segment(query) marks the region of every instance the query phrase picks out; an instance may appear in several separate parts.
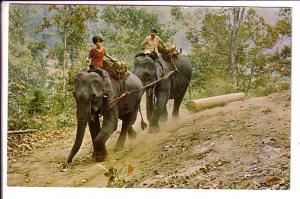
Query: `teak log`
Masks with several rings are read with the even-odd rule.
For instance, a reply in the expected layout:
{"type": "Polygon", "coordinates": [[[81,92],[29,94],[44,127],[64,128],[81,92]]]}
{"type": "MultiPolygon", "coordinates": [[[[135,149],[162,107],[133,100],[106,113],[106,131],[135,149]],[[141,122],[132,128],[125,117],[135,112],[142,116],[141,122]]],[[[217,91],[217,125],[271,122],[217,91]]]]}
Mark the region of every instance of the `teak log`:
{"type": "Polygon", "coordinates": [[[245,99],[246,96],[245,93],[240,92],[242,93],[236,93],[223,95],[206,98],[198,99],[190,101],[186,104],[187,109],[194,112],[202,110],[207,109],[218,106],[223,106],[228,103],[230,102],[237,101],[245,99]]]}

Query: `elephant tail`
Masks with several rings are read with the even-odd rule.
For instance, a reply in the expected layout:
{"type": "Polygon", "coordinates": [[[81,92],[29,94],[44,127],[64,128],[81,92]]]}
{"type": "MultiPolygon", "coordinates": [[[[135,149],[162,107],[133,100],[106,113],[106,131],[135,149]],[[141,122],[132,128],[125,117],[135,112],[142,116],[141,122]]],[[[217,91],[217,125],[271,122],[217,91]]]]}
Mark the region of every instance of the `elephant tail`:
{"type": "Polygon", "coordinates": [[[148,123],[144,122],[143,116],[141,111],[140,104],[139,107],[138,107],[141,118],[141,127],[143,131],[145,128],[147,128],[147,124],[148,123]]]}

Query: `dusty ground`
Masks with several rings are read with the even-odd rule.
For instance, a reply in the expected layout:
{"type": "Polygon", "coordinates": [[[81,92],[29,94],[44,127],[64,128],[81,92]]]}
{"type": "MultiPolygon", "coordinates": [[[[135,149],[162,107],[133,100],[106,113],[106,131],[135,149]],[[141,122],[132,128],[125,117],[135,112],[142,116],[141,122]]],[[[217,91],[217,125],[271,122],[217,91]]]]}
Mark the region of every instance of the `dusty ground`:
{"type": "Polygon", "coordinates": [[[72,165],[65,169],[63,166],[74,141],[75,133],[75,128],[69,128],[64,132],[55,131],[45,133],[39,137],[35,135],[9,136],[8,143],[8,186],[86,187],[104,187],[109,186],[113,187],[174,188],[198,188],[205,189],[210,188],[253,189],[289,189],[290,169],[290,103],[290,91],[284,91],[266,97],[250,98],[244,101],[234,102],[222,107],[218,107],[192,114],[181,108],[181,119],[174,122],[170,121],[162,125],[161,130],[158,134],[149,134],[140,130],[137,139],[128,141],[124,150],[116,153],[112,150],[118,134],[116,133],[110,138],[107,144],[109,155],[106,161],[100,164],[92,162],[91,155],[91,140],[88,132],[86,132],[84,142],[72,165]],[[19,148],[19,153],[13,152],[17,144],[19,148]],[[111,180],[108,186],[109,176],[111,180]],[[111,171],[107,172],[110,167],[111,171]]]}

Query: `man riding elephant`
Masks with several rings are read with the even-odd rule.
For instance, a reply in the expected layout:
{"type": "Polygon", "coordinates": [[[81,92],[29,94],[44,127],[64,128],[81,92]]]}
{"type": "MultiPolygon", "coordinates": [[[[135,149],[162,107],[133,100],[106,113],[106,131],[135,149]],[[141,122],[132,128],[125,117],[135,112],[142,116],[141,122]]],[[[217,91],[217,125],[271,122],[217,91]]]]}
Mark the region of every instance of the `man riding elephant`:
{"type": "Polygon", "coordinates": [[[160,38],[161,37],[157,36],[157,29],[153,28],[150,31],[150,35],[145,38],[141,44],[142,47],[146,46],[145,47],[144,53],[147,54],[149,54],[154,51],[155,52],[158,54],[158,49],[159,45],[165,46],[164,45],[164,44],[160,38]]]}
{"type": "MultiPolygon", "coordinates": [[[[143,83],[144,86],[148,85],[154,82],[157,82],[152,87],[147,90],[146,101],[146,105],[147,117],[150,124],[149,131],[150,133],[154,132],[158,132],[159,128],[159,120],[167,120],[167,110],[166,106],[169,99],[174,99],[173,116],[174,118],[178,117],[179,112],[179,108],[181,104],[186,91],[191,79],[192,71],[192,66],[191,62],[187,56],[182,54],[176,54],[176,60],[171,57],[171,61],[165,60],[163,56],[159,53],[157,54],[154,50],[150,54],[140,53],[135,56],[134,63],[133,73],[139,77],[143,83]],[[168,75],[172,73],[172,76],[168,75]]],[[[156,39],[152,37],[150,44],[151,47],[160,47],[156,45],[161,43],[161,40],[156,39]]],[[[149,43],[149,39],[148,36],[143,43],[149,43]]]]}
{"type": "MultiPolygon", "coordinates": [[[[86,126],[88,123],[90,131],[94,150],[93,156],[96,161],[103,161],[107,155],[105,144],[107,140],[116,129],[118,124],[118,119],[122,120],[122,127],[120,135],[114,148],[115,150],[119,150],[123,148],[127,135],[130,137],[135,137],[136,133],[132,126],[135,122],[140,104],[141,98],[144,92],[143,85],[140,79],[135,75],[129,72],[123,73],[125,71],[116,69],[112,71],[117,73],[109,73],[110,66],[105,66],[109,63],[102,59],[106,54],[105,50],[102,46],[102,38],[94,36],[93,41],[96,47],[90,51],[89,57],[91,60],[90,68],[88,72],[80,72],[75,78],[74,83],[75,85],[73,93],[76,101],[77,109],[76,113],[77,123],[77,131],[75,141],[67,160],[68,162],[72,162],[72,160],[78,151],[82,143],[86,126]],[[99,116],[103,116],[103,124],[101,125],[99,120],[99,116]],[[127,93],[132,92],[131,95],[127,93]]],[[[144,129],[146,125],[142,119],[142,129],[144,129]]]]}

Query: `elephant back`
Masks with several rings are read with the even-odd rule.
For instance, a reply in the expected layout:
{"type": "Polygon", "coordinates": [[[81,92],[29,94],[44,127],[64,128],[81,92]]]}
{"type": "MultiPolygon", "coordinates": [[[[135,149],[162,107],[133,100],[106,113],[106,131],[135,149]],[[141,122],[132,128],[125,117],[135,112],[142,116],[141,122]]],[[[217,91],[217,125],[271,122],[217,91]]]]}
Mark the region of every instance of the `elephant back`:
{"type": "Polygon", "coordinates": [[[186,55],[182,54],[181,53],[175,61],[174,60],[174,64],[175,64],[177,69],[182,73],[184,74],[186,78],[190,80],[192,75],[192,64],[190,60],[186,55]]]}

